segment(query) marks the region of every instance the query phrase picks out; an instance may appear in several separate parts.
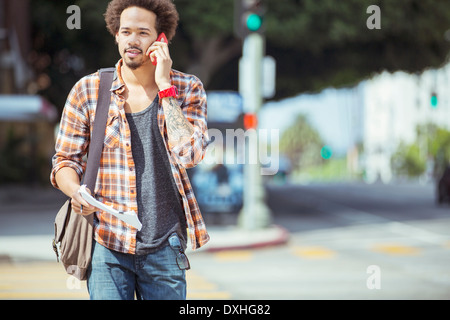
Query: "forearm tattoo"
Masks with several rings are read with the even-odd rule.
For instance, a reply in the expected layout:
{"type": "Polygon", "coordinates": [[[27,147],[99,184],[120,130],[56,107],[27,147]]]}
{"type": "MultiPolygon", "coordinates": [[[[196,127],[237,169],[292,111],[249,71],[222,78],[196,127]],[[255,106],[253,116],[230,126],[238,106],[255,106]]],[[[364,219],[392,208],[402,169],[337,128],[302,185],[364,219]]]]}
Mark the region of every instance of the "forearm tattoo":
{"type": "Polygon", "coordinates": [[[176,99],[170,97],[167,102],[165,100],[163,104],[165,116],[168,136],[171,143],[176,145],[183,143],[193,135],[194,129],[192,125],[186,118],[183,114],[181,109],[176,99]]]}

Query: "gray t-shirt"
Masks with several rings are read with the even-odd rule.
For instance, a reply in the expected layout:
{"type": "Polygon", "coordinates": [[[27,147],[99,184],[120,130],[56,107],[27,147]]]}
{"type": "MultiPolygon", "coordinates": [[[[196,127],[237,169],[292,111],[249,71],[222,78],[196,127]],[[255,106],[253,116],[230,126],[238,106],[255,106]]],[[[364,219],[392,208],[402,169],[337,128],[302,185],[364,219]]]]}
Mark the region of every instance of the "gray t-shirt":
{"type": "Polygon", "coordinates": [[[138,216],[142,224],[142,230],[137,232],[136,243],[136,255],[148,254],[167,244],[168,237],[174,232],[178,234],[184,247],[186,246],[186,225],[184,213],[181,204],[181,199],[173,178],[167,153],[157,122],[158,96],[152,104],[143,111],[136,113],[127,113],[126,115],[131,132],[132,153],[135,164],[137,193],[138,216]]]}

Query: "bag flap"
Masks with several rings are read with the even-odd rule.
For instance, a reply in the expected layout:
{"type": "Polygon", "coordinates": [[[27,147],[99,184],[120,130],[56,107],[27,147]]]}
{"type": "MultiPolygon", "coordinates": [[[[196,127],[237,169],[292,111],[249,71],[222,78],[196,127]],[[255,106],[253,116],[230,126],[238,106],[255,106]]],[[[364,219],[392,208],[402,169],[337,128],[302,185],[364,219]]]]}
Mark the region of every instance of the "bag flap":
{"type": "Polygon", "coordinates": [[[57,214],[55,218],[54,226],[55,228],[55,243],[59,243],[64,233],[65,228],[67,220],[70,215],[71,207],[71,199],[68,199],[60,209],[57,214]]]}

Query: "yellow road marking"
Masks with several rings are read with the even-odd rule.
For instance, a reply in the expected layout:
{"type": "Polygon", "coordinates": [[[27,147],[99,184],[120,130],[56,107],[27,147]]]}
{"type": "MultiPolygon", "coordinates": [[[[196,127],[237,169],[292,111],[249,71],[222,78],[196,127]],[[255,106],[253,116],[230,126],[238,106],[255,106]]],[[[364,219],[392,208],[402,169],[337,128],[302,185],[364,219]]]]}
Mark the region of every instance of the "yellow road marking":
{"type": "Polygon", "coordinates": [[[77,299],[77,300],[84,299],[89,299],[87,293],[73,292],[0,292],[0,299],[7,300],[7,299],[14,300],[29,300],[34,299],[43,300],[47,299],[51,300],[66,299],[72,299],[70,300],[77,299]]]}
{"type": "MultiPolygon", "coordinates": [[[[63,269],[62,265],[48,262],[40,263],[0,263],[0,299],[9,299],[13,300],[18,299],[49,299],[53,300],[60,299],[89,299],[89,296],[86,285],[86,281],[79,281],[74,278],[67,275],[63,269]]],[[[187,299],[230,299],[232,295],[228,292],[219,290],[217,285],[209,281],[192,270],[190,270],[186,273],[187,287],[187,299]]]]}
{"type": "Polygon", "coordinates": [[[319,246],[295,246],[292,250],[294,255],[298,256],[302,258],[315,259],[328,259],[332,258],[336,256],[336,252],[333,251],[327,248],[319,246]]]}
{"type": "Polygon", "coordinates": [[[231,299],[231,297],[230,293],[226,292],[194,292],[188,291],[187,295],[187,299],[194,300],[198,299],[199,300],[215,300],[213,299],[222,300],[227,300],[231,299]]]}
{"type": "Polygon", "coordinates": [[[227,262],[231,262],[248,261],[252,259],[253,255],[251,251],[249,250],[228,250],[224,251],[221,251],[214,254],[215,259],[220,261],[227,262]]]}
{"type": "Polygon", "coordinates": [[[217,285],[208,281],[208,280],[198,274],[194,270],[190,270],[186,272],[187,290],[187,299],[197,299],[210,300],[217,299],[221,300],[226,299],[231,299],[231,293],[224,291],[219,291],[217,285]]]}
{"type": "Polygon", "coordinates": [[[391,255],[415,255],[419,254],[421,250],[419,248],[397,244],[380,244],[373,247],[372,250],[378,252],[385,253],[391,255]]]}

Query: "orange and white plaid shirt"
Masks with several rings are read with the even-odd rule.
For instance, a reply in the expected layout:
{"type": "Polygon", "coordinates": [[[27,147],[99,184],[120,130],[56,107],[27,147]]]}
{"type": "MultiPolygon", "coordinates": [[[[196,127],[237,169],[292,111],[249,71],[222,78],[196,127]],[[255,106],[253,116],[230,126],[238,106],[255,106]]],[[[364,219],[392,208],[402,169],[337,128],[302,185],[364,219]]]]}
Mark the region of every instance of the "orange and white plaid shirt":
{"type": "MultiPolygon", "coordinates": [[[[190,241],[193,249],[199,248],[209,241],[209,236],[191,185],[186,170],[195,166],[203,159],[208,141],[206,117],[207,113],[206,93],[200,80],[195,76],[172,70],[171,81],[178,89],[178,100],[184,115],[194,127],[194,132],[190,140],[184,144],[173,147],[169,146],[164,112],[160,101],[158,111],[158,125],[164,141],[171,166],[171,170],[183,203],[190,241]]],[[[121,211],[138,211],[136,195],[136,182],[135,165],[132,154],[131,143],[131,134],[124,108],[125,100],[122,95],[125,90],[125,84],[121,76],[122,59],[117,63],[111,90],[112,94],[106,129],[104,146],[94,193],[96,199],[121,211]]],[[[72,167],[82,178],[86,166],[85,155],[88,149],[97,103],[99,84],[99,72],[84,77],[75,84],[67,99],[62,116],[55,148],[56,152],[52,159],[51,183],[58,188],[54,175],[63,167],[72,167]]],[[[136,229],[111,215],[100,211],[96,213],[94,229],[94,240],[110,249],[120,252],[134,254],[136,246],[136,229]]]]}

